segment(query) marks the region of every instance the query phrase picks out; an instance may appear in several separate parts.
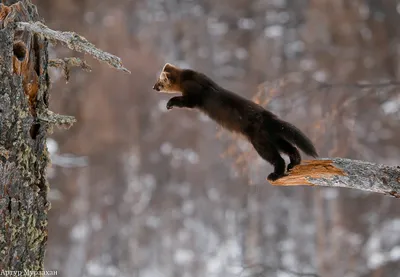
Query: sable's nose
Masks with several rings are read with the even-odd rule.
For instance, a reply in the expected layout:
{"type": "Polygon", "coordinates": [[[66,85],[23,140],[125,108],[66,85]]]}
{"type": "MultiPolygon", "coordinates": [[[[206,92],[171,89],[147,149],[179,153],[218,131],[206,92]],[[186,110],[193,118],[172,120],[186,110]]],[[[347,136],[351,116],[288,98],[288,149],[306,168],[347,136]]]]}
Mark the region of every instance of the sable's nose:
{"type": "Polygon", "coordinates": [[[160,89],[159,90],[159,86],[160,85],[156,84],[153,86],[153,90],[159,91],[160,89]]]}

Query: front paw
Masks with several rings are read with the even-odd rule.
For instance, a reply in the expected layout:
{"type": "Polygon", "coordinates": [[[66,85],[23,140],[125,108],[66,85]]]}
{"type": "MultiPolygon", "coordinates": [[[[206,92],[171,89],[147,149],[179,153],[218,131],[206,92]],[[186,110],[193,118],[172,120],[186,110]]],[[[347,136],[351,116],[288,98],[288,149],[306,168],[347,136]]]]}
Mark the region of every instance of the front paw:
{"type": "Polygon", "coordinates": [[[166,106],[167,110],[169,110],[173,108],[174,106],[173,99],[171,99],[167,102],[166,106]]]}

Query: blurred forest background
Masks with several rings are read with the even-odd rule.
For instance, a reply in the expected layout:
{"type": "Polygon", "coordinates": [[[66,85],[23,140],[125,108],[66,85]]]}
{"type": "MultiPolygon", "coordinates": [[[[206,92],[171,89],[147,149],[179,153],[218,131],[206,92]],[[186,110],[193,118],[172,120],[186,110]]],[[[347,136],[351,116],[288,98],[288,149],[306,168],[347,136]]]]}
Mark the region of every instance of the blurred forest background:
{"type": "MultiPolygon", "coordinates": [[[[370,85],[400,79],[400,0],[102,0],[36,0],[40,14],[52,29],[78,32],[103,49],[121,57],[133,75],[124,74],[84,56],[93,67],[92,74],[73,69],[68,85],[59,70],[52,70],[51,108],[54,112],[76,116],[78,121],[70,130],[56,130],[49,142],[53,164],[49,172],[51,209],[46,269],[59,270],[59,276],[136,276],[140,277],[205,276],[274,276],[281,277],[302,276],[294,273],[310,272],[322,277],[400,277],[400,201],[389,197],[344,189],[294,188],[272,187],[265,179],[272,168],[259,158],[248,143],[224,131],[198,112],[183,110],[166,111],[165,104],[170,96],[157,94],[151,88],[164,63],[168,62],[202,71],[227,88],[258,101],[275,113],[298,126],[314,141],[322,157],[345,157],[392,165],[399,164],[400,144],[399,116],[400,98],[398,84],[370,85]],[[321,86],[319,82],[339,85],[321,86]]],[[[81,56],[60,46],[51,47],[51,57],[81,56]]]]}

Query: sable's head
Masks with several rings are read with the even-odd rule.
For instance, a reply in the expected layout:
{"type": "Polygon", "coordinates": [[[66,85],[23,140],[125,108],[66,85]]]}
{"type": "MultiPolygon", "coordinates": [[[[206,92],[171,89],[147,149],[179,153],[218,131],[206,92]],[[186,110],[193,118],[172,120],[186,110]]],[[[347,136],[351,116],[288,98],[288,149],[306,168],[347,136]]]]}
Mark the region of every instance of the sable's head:
{"type": "Polygon", "coordinates": [[[162,70],[162,71],[155,84],[154,83],[153,89],[160,92],[169,93],[175,93],[180,91],[180,87],[179,84],[181,69],[169,63],[166,63],[162,70]]]}

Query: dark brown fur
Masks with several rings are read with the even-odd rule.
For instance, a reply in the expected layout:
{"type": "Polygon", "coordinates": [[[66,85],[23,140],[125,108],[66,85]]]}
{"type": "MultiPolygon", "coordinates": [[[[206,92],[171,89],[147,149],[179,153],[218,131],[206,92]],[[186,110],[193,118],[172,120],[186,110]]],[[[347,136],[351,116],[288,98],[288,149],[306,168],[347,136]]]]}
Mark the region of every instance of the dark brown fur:
{"type": "Polygon", "coordinates": [[[181,92],[183,96],[176,96],[171,98],[167,104],[167,109],[172,109],[173,107],[186,108],[195,108],[201,110],[223,127],[231,131],[243,134],[252,144],[260,156],[274,166],[274,172],[268,176],[268,180],[275,180],[281,177],[285,176],[285,163],[279,152],[289,155],[290,162],[286,169],[289,170],[301,162],[301,156],[295,145],[310,156],[317,157],[318,155],[312,143],[301,131],[291,124],[280,119],[275,115],[257,104],[221,87],[205,75],[190,69],[182,69],[166,63],[159,78],[152,88],[158,91],[168,93],[181,92]]]}

